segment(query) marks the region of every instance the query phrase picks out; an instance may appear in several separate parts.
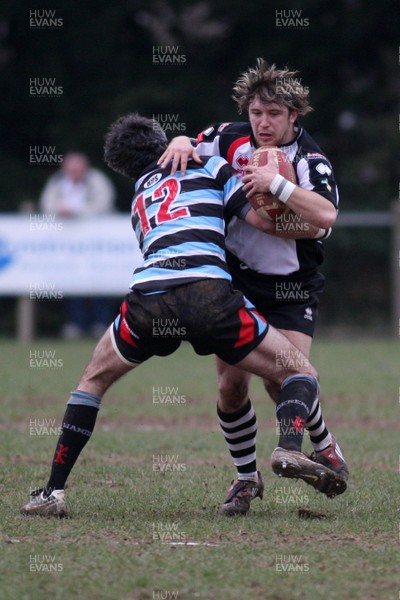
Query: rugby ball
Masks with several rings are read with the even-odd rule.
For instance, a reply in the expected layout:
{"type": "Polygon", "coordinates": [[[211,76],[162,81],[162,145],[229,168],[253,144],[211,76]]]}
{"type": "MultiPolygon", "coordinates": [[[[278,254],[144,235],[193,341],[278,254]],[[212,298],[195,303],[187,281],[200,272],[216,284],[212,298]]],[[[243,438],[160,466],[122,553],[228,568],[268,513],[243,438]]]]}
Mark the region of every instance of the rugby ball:
{"type": "MultiPolygon", "coordinates": [[[[253,153],[250,164],[259,167],[264,166],[272,162],[276,168],[276,173],[278,173],[291,182],[297,184],[296,174],[293,166],[286,153],[277,147],[260,147],[253,153]]],[[[259,192],[249,198],[249,202],[253,208],[261,217],[274,221],[289,213],[290,209],[275,196],[270,192],[263,193],[259,192]]]]}

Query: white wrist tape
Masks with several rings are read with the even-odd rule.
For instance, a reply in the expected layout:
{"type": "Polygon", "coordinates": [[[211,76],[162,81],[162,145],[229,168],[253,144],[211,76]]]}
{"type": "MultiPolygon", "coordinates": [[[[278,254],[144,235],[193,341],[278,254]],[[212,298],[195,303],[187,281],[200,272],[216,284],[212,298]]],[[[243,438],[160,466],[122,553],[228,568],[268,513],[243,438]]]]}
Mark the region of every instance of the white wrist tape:
{"type": "Polygon", "coordinates": [[[296,185],[289,181],[279,174],[276,174],[273,179],[270,186],[270,192],[274,195],[278,197],[281,202],[286,203],[296,186],[296,185]]]}
{"type": "Polygon", "coordinates": [[[313,239],[320,240],[327,239],[330,235],[332,231],[332,228],[326,229],[324,229],[320,228],[316,235],[315,235],[313,239]]]}
{"type": "Polygon", "coordinates": [[[333,228],[327,228],[329,229],[325,229],[325,235],[324,235],[319,239],[326,239],[331,235],[332,229],[333,228]]]}
{"type": "Polygon", "coordinates": [[[319,240],[325,237],[327,229],[319,228],[318,232],[315,235],[313,239],[319,240]]]}

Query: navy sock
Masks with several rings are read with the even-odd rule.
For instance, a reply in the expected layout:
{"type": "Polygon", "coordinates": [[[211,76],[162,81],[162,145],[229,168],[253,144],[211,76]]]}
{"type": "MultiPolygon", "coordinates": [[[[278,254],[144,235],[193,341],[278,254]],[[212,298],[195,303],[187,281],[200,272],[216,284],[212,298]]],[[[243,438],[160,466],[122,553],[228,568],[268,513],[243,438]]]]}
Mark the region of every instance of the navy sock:
{"type": "Polygon", "coordinates": [[[288,378],[283,382],[280,393],[276,409],[276,414],[280,429],[279,447],[291,450],[301,451],[304,429],[306,423],[315,400],[318,393],[318,383],[316,379],[309,375],[296,375],[288,378]]]}
{"type": "Polygon", "coordinates": [[[62,432],[59,438],[53,459],[52,467],[50,477],[45,489],[45,494],[48,495],[55,489],[64,489],[66,481],[77,459],[90,437],[94,429],[100,403],[100,398],[85,392],[76,391],[72,393],[63,419],[62,432]],[[82,405],[77,403],[82,401],[82,405]]]}

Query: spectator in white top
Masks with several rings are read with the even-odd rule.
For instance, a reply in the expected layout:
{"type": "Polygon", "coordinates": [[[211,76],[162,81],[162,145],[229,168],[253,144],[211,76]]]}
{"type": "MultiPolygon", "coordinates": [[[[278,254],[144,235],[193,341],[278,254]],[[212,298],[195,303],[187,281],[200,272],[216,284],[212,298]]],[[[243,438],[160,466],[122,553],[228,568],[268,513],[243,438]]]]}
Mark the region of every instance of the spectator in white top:
{"type": "MultiPolygon", "coordinates": [[[[108,177],[98,170],[91,167],[87,156],[79,152],[72,152],[65,155],[61,169],[49,178],[41,195],[39,203],[41,212],[64,218],[74,217],[83,218],[110,213],[114,210],[115,195],[115,189],[108,177]]],[[[97,297],[90,298],[74,297],[69,297],[64,300],[67,316],[67,322],[64,326],[62,332],[63,337],[70,339],[77,338],[86,334],[92,334],[97,337],[102,334],[112,319],[112,304],[109,299],[97,297]]]]}
{"type": "Polygon", "coordinates": [[[49,179],[42,193],[40,200],[41,212],[54,214],[64,217],[77,216],[86,217],[111,212],[114,208],[115,190],[110,180],[100,171],[91,167],[87,157],[83,154],[74,152],[65,155],[62,168],[49,179]]]}

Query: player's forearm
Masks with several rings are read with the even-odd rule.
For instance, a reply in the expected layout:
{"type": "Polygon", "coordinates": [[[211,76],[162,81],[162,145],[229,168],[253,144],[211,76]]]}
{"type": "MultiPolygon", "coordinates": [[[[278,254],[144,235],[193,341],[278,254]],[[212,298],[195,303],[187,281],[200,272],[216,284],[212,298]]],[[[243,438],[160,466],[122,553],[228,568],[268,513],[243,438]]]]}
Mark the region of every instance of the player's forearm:
{"type": "Polygon", "coordinates": [[[245,174],[243,178],[243,189],[249,199],[258,192],[264,193],[269,191],[283,202],[294,212],[298,215],[305,221],[317,227],[326,229],[332,227],[336,220],[337,211],[334,205],[324,197],[316,192],[305,189],[287,180],[277,173],[268,165],[261,167],[249,166],[245,168],[245,174]]]}
{"type": "Polygon", "coordinates": [[[324,237],[328,237],[328,229],[317,227],[307,222],[291,211],[289,214],[284,214],[276,219],[275,223],[275,232],[272,234],[285,239],[321,239],[324,237]]]}
{"type": "MultiPolygon", "coordinates": [[[[289,181],[277,173],[267,184],[270,192],[274,195],[304,221],[318,228],[328,229],[334,225],[337,215],[337,209],[332,203],[323,196],[314,191],[305,189],[289,181]]],[[[266,173],[266,178],[271,177],[271,173],[266,173]]]]}
{"type": "Polygon", "coordinates": [[[286,214],[274,221],[261,217],[251,208],[244,219],[247,223],[260,230],[271,235],[285,239],[322,239],[329,236],[330,230],[322,228],[316,227],[306,222],[293,213],[286,214]]]}
{"type": "Polygon", "coordinates": [[[316,192],[304,189],[296,185],[286,202],[287,207],[300,216],[303,221],[318,228],[328,229],[334,225],[337,215],[337,211],[334,205],[328,200],[316,192]]]}

